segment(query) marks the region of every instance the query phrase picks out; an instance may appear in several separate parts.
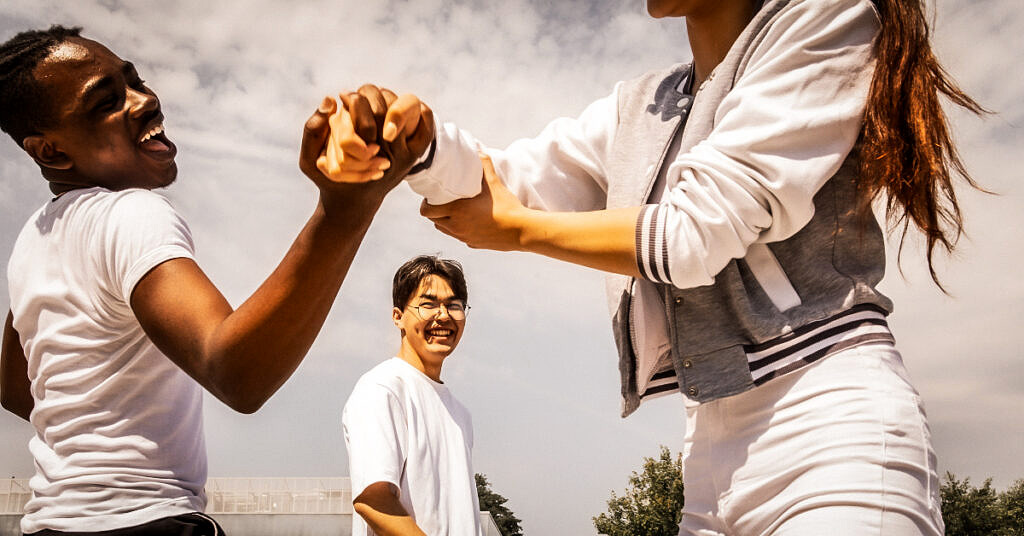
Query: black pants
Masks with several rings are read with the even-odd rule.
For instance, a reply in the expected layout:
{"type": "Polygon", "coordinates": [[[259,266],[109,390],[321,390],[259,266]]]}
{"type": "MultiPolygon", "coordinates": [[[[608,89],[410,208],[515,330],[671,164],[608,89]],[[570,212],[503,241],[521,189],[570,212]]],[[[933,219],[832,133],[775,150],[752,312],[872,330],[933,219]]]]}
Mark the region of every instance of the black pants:
{"type": "Polygon", "coordinates": [[[160,519],[139,525],[124,528],[94,532],[62,532],[47,529],[23,536],[224,536],[224,530],[211,518],[201,513],[189,513],[160,519]]]}

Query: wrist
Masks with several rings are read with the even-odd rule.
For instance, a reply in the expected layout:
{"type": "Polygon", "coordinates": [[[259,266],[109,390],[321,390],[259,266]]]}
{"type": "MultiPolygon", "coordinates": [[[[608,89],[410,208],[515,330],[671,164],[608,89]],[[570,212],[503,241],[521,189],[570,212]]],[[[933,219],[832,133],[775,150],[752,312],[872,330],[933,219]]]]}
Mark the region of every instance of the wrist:
{"type": "Polygon", "coordinates": [[[356,188],[333,188],[329,190],[321,189],[316,210],[322,217],[325,223],[350,227],[354,225],[368,227],[374,216],[382,203],[384,196],[371,191],[366,188],[358,188],[362,185],[351,185],[356,188]]]}

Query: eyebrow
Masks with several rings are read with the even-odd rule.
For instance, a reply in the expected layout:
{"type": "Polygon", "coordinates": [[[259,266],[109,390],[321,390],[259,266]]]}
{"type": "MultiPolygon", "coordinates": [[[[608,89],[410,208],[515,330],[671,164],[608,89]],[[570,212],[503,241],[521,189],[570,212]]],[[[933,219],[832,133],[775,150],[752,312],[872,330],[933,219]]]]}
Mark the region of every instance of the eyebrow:
{"type": "MultiPolygon", "coordinates": [[[[427,293],[426,294],[422,294],[417,297],[424,300],[436,301],[439,302],[442,301],[436,295],[427,293]]],[[[450,303],[451,302],[459,301],[460,302],[464,301],[463,299],[453,295],[453,296],[445,301],[450,303]]]]}
{"type": "MultiPolygon", "coordinates": [[[[114,83],[114,79],[109,74],[100,78],[88,82],[85,86],[82,92],[82,103],[90,103],[96,94],[100,93],[114,83]]],[[[131,62],[126,61],[122,63],[121,72],[127,76],[130,73],[136,72],[136,66],[131,62]]]]}

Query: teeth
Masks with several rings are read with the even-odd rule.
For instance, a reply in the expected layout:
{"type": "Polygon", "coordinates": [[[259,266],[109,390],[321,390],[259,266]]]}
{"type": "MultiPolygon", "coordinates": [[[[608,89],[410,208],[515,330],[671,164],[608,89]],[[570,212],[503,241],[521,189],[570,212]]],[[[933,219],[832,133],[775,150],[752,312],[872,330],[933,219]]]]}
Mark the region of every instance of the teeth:
{"type": "Polygon", "coordinates": [[[143,137],[140,141],[140,143],[144,143],[154,136],[159,134],[163,132],[165,127],[161,124],[155,126],[145,135],[143,137]]]}

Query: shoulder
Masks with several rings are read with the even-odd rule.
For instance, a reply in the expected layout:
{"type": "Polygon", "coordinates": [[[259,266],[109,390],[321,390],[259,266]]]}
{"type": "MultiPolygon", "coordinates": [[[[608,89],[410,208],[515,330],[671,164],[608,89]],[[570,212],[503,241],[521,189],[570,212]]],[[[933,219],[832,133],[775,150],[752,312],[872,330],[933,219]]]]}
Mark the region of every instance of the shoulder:
{"type": "Polygon", "coordinates": [[[800,40],[800,36],[809,33],[829,33],[840,30],[846,32],[862,29],[870,32],[872,36],[879,24],[878,14],[871,0],[770,0],[764,4],[751,23],[752,29],[762,34],[775,34],[777,38],[766,41],[773,42],[780,38],[788,37],[793,40],[800,40]]]}
{"type": "Polygon", "coordinates": [[[349,400],[350,405],[354,399],[360,400],[388,398],[402,399],[406,388],[406,383],[399,370],[394,365],[393,360],[389,359],[375,366],[360,377],[357,381],[349,400]]]}
{"type": "Polygon", "coordinates": [[[109,192],[105,199],[105,203],[109,208],[113,216],[127,219],[144,218],[150,219],[156,216],[165,215],[179,218],[177,212],[167,198],[161,194],[150,190],[138,189],[130,189],[125,191],[109,192]]]}
{"type": "Polygon", "coordinates": [[[377,426],[388,420],[396,422],[405,420],[406,402],[409,397],[408,389],[404,381],[390,369],[385,361],[359,377],[342,410],[342,420],[344,428],[368,426],[369,419],[377,423],[369,426],[377,426]]]}
{"type": "Polygon", "coordinates": [[[144,228],[148,229],[157,228],[163,225],[171,225],[187,231],[187,226],[166,197],[153,191],[141,189],[131,189],[120,191],[112,191],[101,188],[90,188],[84,190],[71,192],[64,194],[70,198],[56,201],[44,209],[41,216],[61,217],[66,213],[73,215],[74,219],[100,226],[95,230],[126,228],[131,229],[144,228]],[[138,224],[145,222],[145,227],[138,224]]]}

